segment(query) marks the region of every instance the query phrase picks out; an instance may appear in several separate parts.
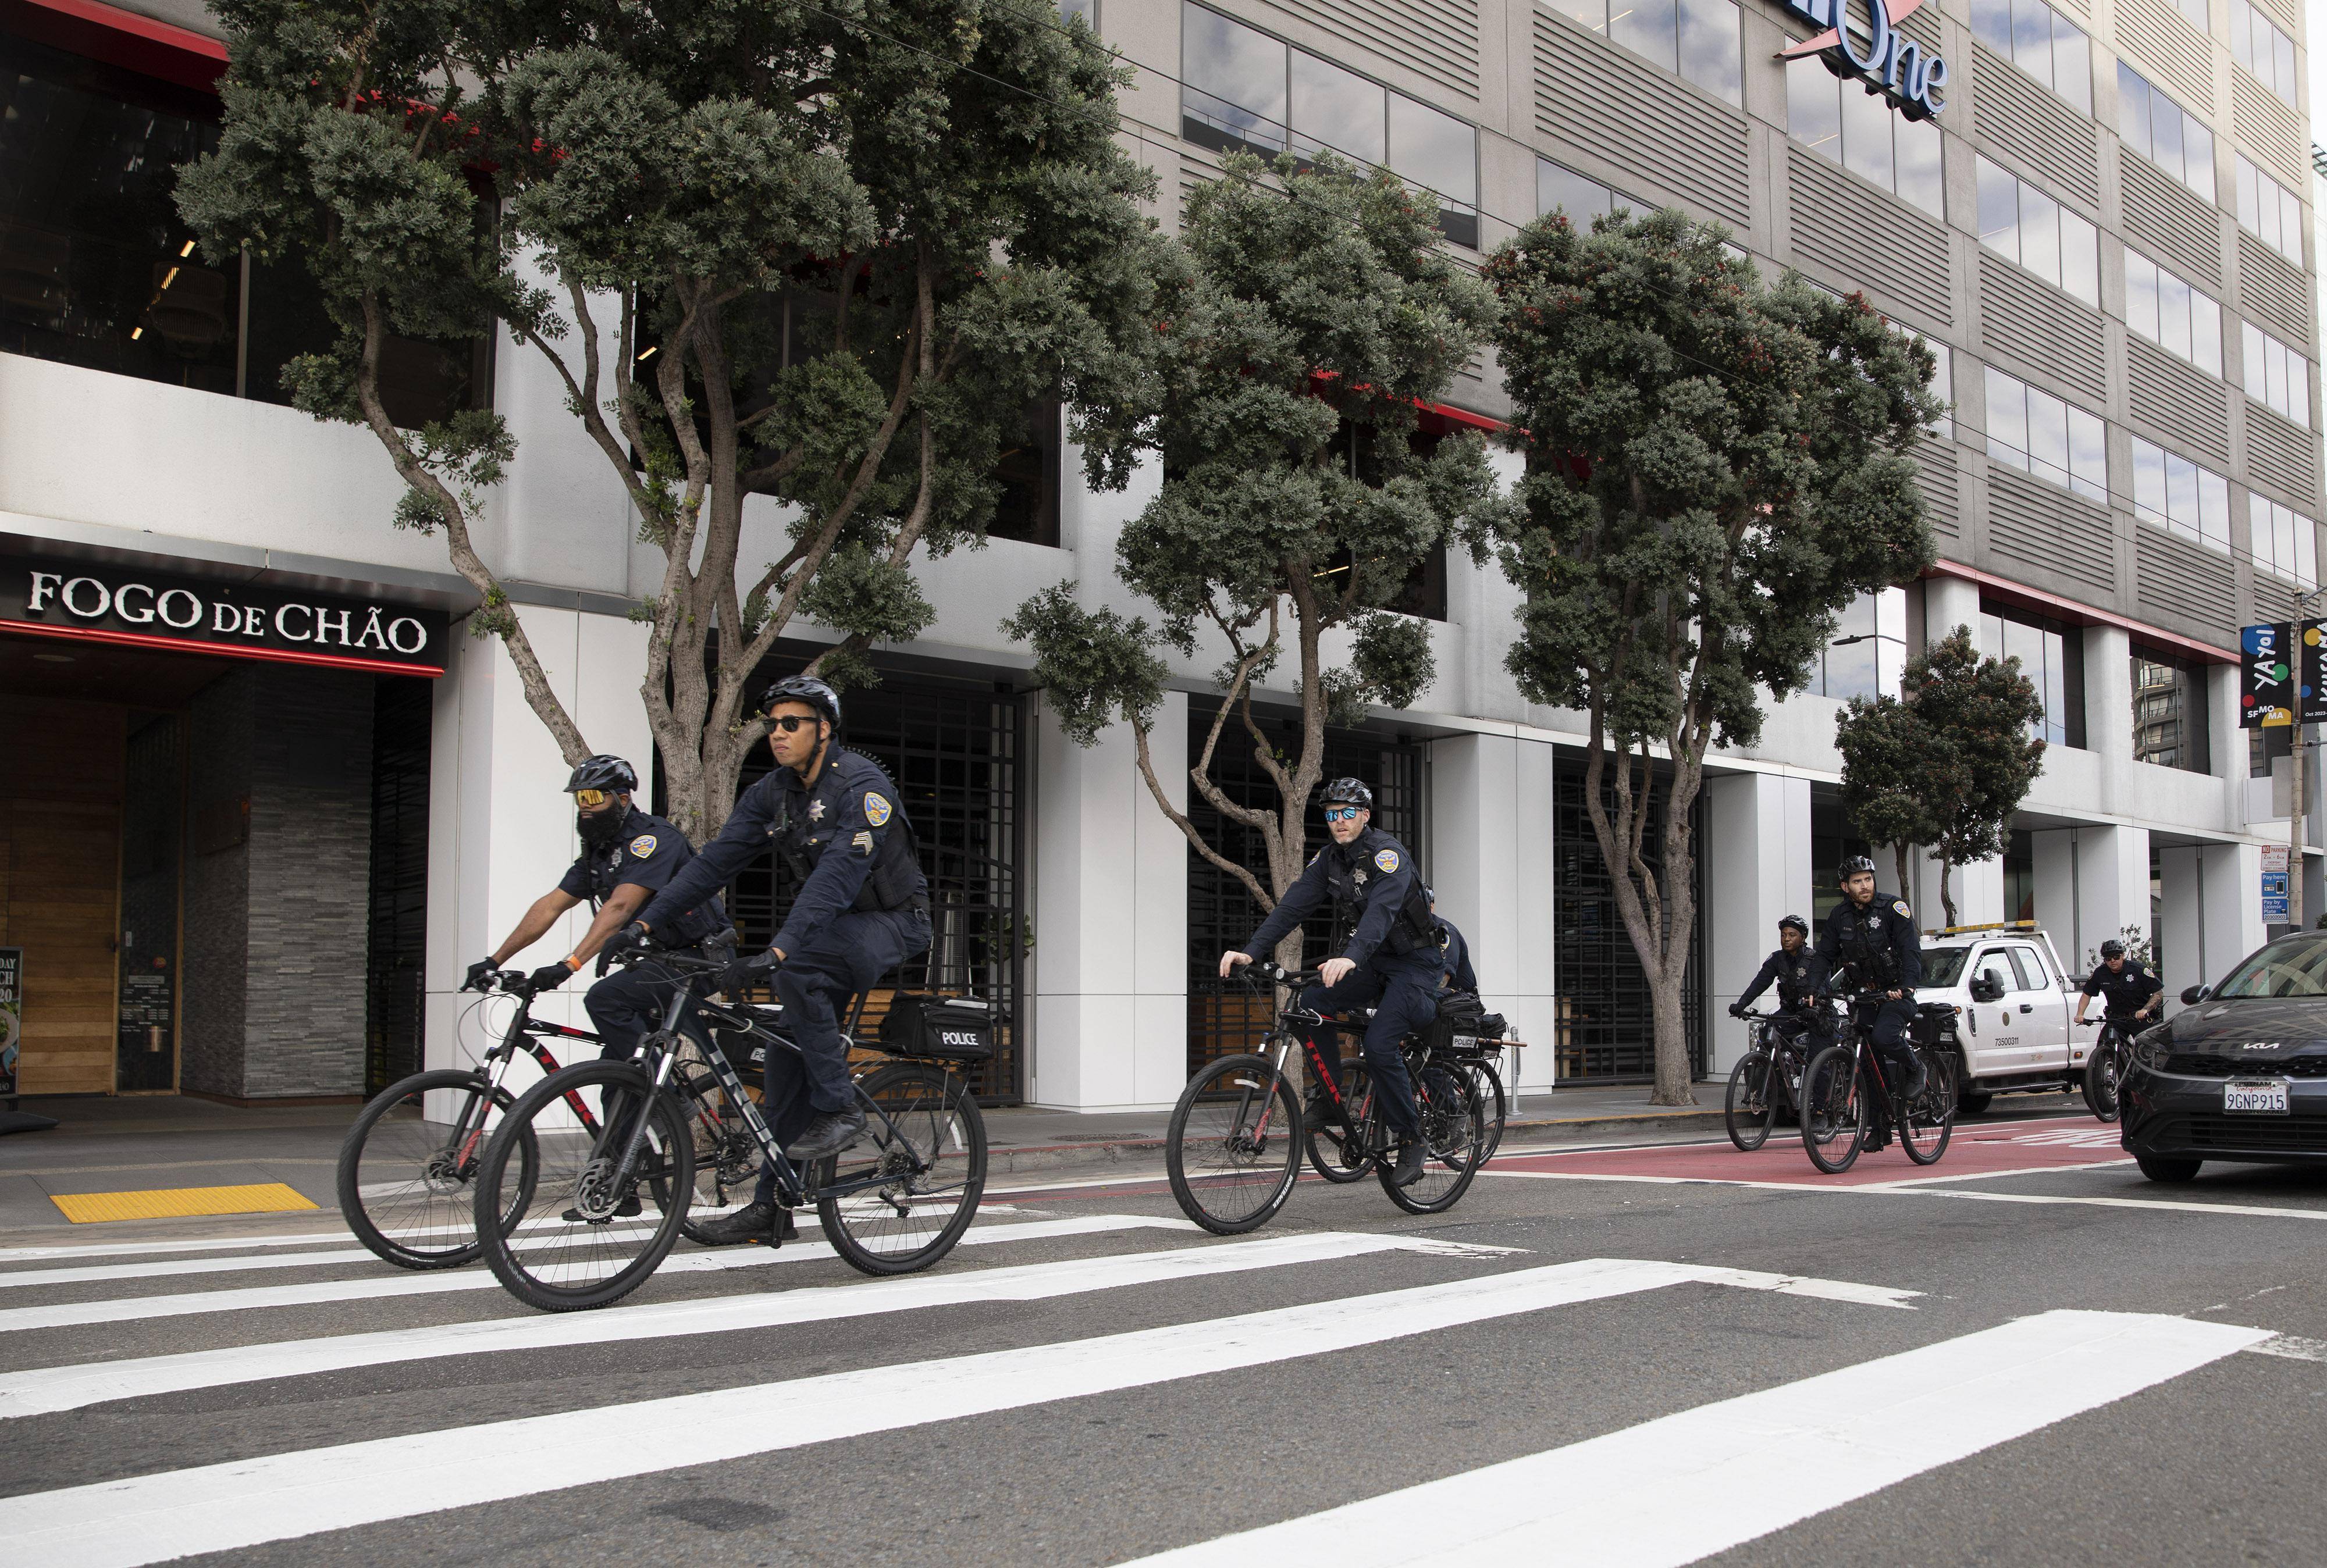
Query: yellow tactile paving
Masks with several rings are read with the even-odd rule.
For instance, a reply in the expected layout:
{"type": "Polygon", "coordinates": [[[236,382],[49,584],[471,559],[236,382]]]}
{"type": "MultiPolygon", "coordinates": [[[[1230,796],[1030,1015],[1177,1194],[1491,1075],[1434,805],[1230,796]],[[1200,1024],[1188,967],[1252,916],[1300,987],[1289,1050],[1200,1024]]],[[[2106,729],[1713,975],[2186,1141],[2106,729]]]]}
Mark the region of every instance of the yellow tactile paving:
{"type": "Polygon", "coordinates": [[[51,1196],[51,1199],[70,1221],[77,1223],[316,1209],[318,1206],[285,1183],[274,1183],[51,1196]]]}

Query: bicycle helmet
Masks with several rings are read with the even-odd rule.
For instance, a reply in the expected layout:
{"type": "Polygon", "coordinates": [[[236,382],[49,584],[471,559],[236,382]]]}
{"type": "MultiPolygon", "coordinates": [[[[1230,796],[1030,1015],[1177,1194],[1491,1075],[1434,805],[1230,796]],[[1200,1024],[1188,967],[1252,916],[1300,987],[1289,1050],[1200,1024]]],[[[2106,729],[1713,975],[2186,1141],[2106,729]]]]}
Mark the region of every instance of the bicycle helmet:
{"type": "Polygon", "coordinates": [[[1846,882],[1853,876],[1859,873],[1874,874],[1876,870],[1874,863],[1870,857],[1864,855],[1846,856],[1840,863],[1836,875],[1837,882],[1846,882]]]}
{"type": "Polygon", "coordinates": [[[1807,922],[1802,917],[1793,914],[1787,914],[1778,923],[1778,928],[1781,932],[1790,928],[1807,939],[1809,934],[1809,929],[1807,922]]]}
{"type": "Polygon", "coordinates": [[[639,779],[632,766],[626,760],[609,754],[596,754],[586,758],[574,768],[564,789],[568,793],[587,789],[596,789],[616,794],[635,792],[639,779]]]}
{"type": "Polygon", "coordinates": [[[794,676],[778,679],[761,695],[760,710],[762,714],[771,712],[780,703],[797,703],[810,706],[826,721],[837,729],[841,722],[841,703],[837,692],[822,679],[808,676],[794,676]]]}
{"type": "Polygon", "coordinates": [[[1333,780],[1325,787],[1321,796],[1321,803],[1326,805],[1341,804],[1353,805],[1369,811],[1374,807],[1374,798],[1370,790],[1360,780],[1351,777],[1343,777],[1333,780]]]}
{"type": "Polygon", "coordinates": [[[2125,957],[2126,949],[2124,943],[2120,940],[2113,938],[2104,941],[2100,946],[2099,952],[2103,960],[2125,957]]]}

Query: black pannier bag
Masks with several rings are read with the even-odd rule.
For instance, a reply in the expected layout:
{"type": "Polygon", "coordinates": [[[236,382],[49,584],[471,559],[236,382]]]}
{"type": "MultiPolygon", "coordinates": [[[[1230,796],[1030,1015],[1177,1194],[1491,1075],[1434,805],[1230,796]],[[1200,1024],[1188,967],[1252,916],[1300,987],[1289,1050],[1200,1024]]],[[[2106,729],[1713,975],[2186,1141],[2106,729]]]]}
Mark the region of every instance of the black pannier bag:
{"type": "Polygon", "coordinates": [[[1474,1051],[1484,1042],[1500,1041],[1506,1030],[1506,1021],[1500,1014],[1486,1013],[1480,996],[1471,992],[1449,989],[1439,992],[1436,1017],[1427,1032],[1427,1042],[1434,1050],[1474,1051]]]}
{"type": "Polygon", "coordinates": [[[980,999],[901,992],[895,995],[880,1028],[878,1049],[892,1054],[970,1062],[988,1060],[995,1055],[995,1037],[999,1016],[993,1003],[980,999]]]}

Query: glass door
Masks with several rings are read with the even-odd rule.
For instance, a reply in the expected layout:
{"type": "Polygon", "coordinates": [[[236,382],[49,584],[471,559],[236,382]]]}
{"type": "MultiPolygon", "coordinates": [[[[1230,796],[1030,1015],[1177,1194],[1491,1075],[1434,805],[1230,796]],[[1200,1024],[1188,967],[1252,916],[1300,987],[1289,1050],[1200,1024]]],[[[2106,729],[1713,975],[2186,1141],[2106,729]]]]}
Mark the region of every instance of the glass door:
{"type": "Polygon", "coordinates": [[[120,853],[117,1087],[122,1093],[173,1091],[177,1078],[182,847],[183,810],[182,722],[177,714],[132,715],[126,746],[120,853]]]}

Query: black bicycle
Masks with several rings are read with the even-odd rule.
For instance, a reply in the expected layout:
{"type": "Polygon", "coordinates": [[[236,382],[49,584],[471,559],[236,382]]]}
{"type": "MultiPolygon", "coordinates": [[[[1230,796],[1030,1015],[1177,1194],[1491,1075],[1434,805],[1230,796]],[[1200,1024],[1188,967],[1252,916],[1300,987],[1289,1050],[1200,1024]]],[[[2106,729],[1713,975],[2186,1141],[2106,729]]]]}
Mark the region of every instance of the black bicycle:
{"type": "MultiPolygon", "coordinates": [[[[1460,1199],[1483,1162],[1486,1139],[1481,1107],[1462,1062],[1410,1037],[1401,1043],[1429,1150],[1424,1176],[1407,1188],[1395,1184],[1393,1137],[1361,1063],[1334,1074],[1313,1039],[1326,1016],[1296,1004],[1282,1008],[1258,1051],[1220,1058],[1197,1073],[1182,1091],[1169,1123],[1165,1162],[1173,1194],[1188,1218],[1218,1235],[1254,1230],[1279,1210],[1294,1185],[1304,1153],[1330,1181],[1349,1181],[1374,1173],[1393,1202],[1412,1214],[1443,1212],[1460,1199]],[[1294,1050],[1305,1050],[1313,1081],[1322,1088],[1321,1117],[1306,1122],[1285,1069],[1294,1050]]],[[[1275,980],[1294,994],[1322,977],[1317,970],[1288,972],[1273,964],[1256,963],[1246,970],[1248,984],[1275,980]]]]}
{"type": "MultiPolygon", "coordinates": [[[[787,1209],[813,1205],[833,1251],[861,1272],[889,1276],[925,1269],[949,1254],[974,1218],[986,1177],[986,1135],[974,1095],[943,1059],[866,1041],[893,1057],[853,1079],[868,1128],[853,1147],[804,1167],[786,1157],[729,1059],[733,1050],[799,1050],[782,1029],[781,1009],[715,1000],[706,994],[720,960],[660,950],[621,959],[655,967],[672,980],[664,1018],[630,1059],[578,1064],[541,1081],[515,1102],[483,1150],[472,1205],[486,1262],[518,1299],[547,1311],[600,1307],[622,1298],[651,1276],[678,1240],[705,1182],[721,1198],[755,1180],[762,1160],[774,1171],[778,1202],[787,1209]],[[574,1125],[567,1097],[600,1101],[596,1125],[574,1125]],[[715,1128],[709,1171],[697,1160],[704,1128],[715,1128]],[[681,1030],[690,1013],[704,1039],[681,1030]]],[[[867,998],[856,998],[843,1039],[853,1042],[867,998]]]]}
{"type": "MultiPolygon", "coordinates": [[[[472,1068],[418,1072],[390,1086],[365,1106],[341,1144],[336,1190],[343,1217],[358,1240],[382,1259],[403,1268],[430,1270],[466,1265],[479,1255],[472,1188],[493,1115],[506,1115],[516,1102],[505,1081],[519,1051],[530,1056],[546,1076],[560,1072],[561,1065],[545,1042],[552,1038],[597,1045],[596,1034],[530,1016],[537,992],[522,974],[501,970],[488,981],[518,1003],[500,1039],[472,1068]]],[[[584,1128],[594,1131],[597,1125],[589,1106],[576,1095],[567,1108],[584,1128]]],[[[529,1143],[512,1153],[529,1171],[537,1153],[529,1143]]]]}
{"type": "MultiPolygon", "coordinates": [[[[1801,1136],[1809,1159],[1823,1173],[1838,1174],[1850,1169],[1863,1149],[1876,1142],[1876,1129],[1895,1126],[1902,1147],[1914,1163],[1929,1166],[1939,1160],[1950,1138],[1957,1105],[1957,1086],[1952,1054],[1926,1050],[1920,1041],[1909,1041],[1928,1069],[1924,1091],[1909,1103],[1895,1096],[1880,1068],[1867,1022],[1882,999],[1881,992],[1857,997],[1851,1007],[1845,1040],[1815,1052],[1804,1072],[1801,1136]]],[[[1942,1003],[1921,1003],[1918,1015],[1931,1016],[1952,1010],[1942,1003]]]]}
{"type": "Polygon", "coordinates": [[[2089,1109],[2104,1124],[2117,1122],[2120,1112],[2119,1087],[2132,1062],[2132,1036],[2140,1016],[2136,1014],[2109,1014],[2102,1020],[2079,1020],[2081,1027],[2099,1025],[2101,1031],[2087,1060],[2082,1085],[2083,1097],[2089,1109]]]}
{"type": "Polygon", "coordinates": [[[1724,1123],[1730,1141],[1743,1153],[1762,1148],[1780,1115],[1799,1119],[1801,1082],[1807,1054],[1802,1039],[1776,1026],[1781,1014],[1748,1012],[1748,1050],[1732,1069],[1724,1104],[1724,1123]]]}

